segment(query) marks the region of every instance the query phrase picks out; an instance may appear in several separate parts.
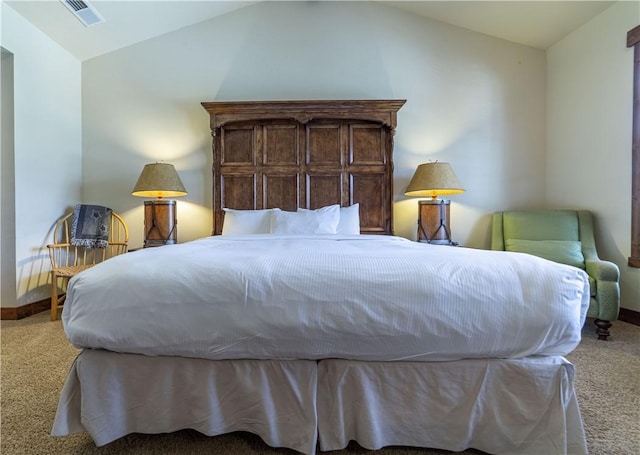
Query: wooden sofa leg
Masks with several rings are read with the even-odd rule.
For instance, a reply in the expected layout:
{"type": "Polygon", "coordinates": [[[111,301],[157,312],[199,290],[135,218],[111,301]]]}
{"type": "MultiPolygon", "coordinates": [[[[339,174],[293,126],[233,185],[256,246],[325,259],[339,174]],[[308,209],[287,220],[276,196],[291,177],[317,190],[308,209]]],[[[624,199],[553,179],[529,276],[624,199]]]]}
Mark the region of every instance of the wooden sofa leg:
{"type": "Polygon", "coordinates": [[[613,325],[610,321],[595,319],[596,331],[599,340],[607,340],[610,334],[609,328],[613,325]]]}

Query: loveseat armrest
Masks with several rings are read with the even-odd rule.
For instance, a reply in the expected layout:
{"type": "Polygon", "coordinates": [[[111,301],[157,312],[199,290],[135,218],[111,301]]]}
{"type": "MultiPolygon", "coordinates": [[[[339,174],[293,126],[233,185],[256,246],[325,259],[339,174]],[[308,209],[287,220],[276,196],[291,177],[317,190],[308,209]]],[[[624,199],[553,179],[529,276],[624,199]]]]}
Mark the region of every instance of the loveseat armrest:
{"type": "Polygon", "coordinates": [[[615,263],[608,261],[597,259],[588,259],[585,261],[586,273],[597,281],[610,281],[619,282],[619,268],[615,263]]]}

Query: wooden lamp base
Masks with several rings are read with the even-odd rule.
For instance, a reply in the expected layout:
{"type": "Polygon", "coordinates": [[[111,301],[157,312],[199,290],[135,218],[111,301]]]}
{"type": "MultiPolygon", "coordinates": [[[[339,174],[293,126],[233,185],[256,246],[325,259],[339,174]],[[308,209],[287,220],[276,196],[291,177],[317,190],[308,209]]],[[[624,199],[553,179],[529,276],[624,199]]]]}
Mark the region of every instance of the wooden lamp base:
{"type": "Polygon", "coordinates": [[[176,226],[177,222],[176,215],[176,201],[172,200],[153,200],[144,202],[145,216],[145,232],[144,247],[153,247],[177,243],[177,231],[176,226]]]}
{"type": "Polygon", "coordinates": [[[433,199],[419,201],[418,233],[417,231],[418,241],[434,244],[451,245],[455,244],[451,239],[449,224],[450,212],[450,200],[433,199]]]}

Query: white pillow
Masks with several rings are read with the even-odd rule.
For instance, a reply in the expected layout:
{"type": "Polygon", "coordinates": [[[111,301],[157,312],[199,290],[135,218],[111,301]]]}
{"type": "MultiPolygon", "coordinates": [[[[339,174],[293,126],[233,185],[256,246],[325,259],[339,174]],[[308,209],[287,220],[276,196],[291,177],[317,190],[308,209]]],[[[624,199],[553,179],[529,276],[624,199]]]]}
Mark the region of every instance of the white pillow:
{"type": "MultiPolygon", "coordinates": [[[[348,207],[340,207],[339,211],[340,215],[336,233],[342,235],[360,235],[359,205],[359,202],[348,207]]],[[[300,208],[299,207],[298,212],[310,211],[308,209],[300,208]]]]}
{"type": "Polygon", "coordinates": [[[338,224],[340,217],[339,205],[333,205],[314,210],[302,210],[295,212],[279,211],[273,213],[271,224],[271,233],[278,234],[294,235],[307,234],[336,234],[338,224]]]}
{"type": "Polygon", "coordinates": [[[222,233],[223,236],[263,234],[270,234],[271,222],[272,213],[280,211],[278,208],[271,209],[251,210],[241,210],[222,208],[225,213],[224,217],[222,233]]]}
{"type": "Polygon", "coordinates": [[[360,235],[359,202],[348,207],[340,207],[340,218],[339,223],[337,229],[337,234],[346,235],[360,235]]]}

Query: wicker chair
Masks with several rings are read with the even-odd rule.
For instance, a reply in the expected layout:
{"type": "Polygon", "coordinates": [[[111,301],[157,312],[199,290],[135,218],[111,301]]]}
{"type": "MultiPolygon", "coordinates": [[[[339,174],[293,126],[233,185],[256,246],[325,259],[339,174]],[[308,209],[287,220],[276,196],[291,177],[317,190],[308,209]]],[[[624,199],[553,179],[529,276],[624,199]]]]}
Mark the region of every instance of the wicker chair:
{"type": "Polygon", "coordinates": [[[57,320],[66,296],[65,292],[59,294],[59,289],[65,290],[69,279],[81,272],[107,259],[128,252],[128,229],[122,217],[113,211],[111,216],[110,231],[107,248],[89,248],[71,245],[71,231],[74,213],[70,212],[58,221],[54,230],[53,243],[48,245],[52,268],[51,291],[51,321],[57,320]],[[61,287],[57,287],[60,281],[61,287]]]}

